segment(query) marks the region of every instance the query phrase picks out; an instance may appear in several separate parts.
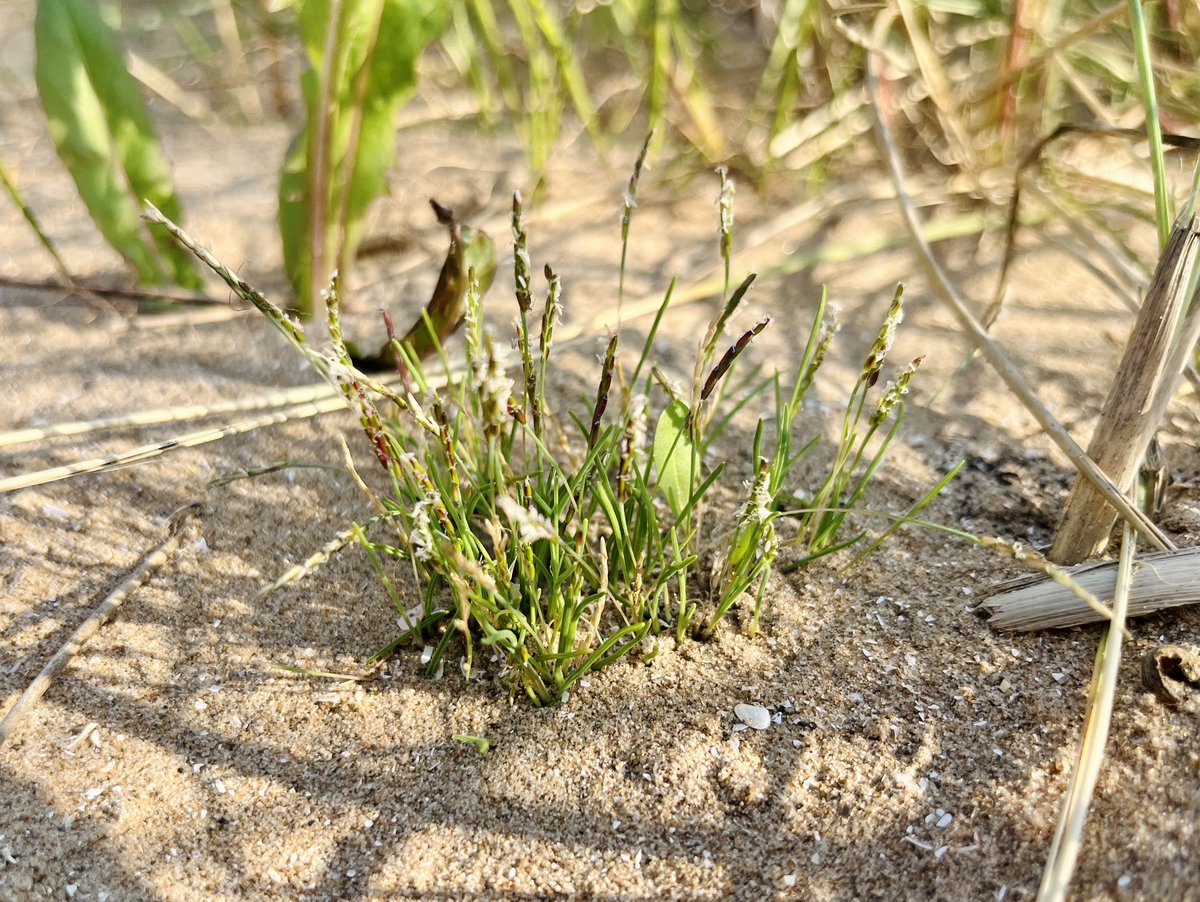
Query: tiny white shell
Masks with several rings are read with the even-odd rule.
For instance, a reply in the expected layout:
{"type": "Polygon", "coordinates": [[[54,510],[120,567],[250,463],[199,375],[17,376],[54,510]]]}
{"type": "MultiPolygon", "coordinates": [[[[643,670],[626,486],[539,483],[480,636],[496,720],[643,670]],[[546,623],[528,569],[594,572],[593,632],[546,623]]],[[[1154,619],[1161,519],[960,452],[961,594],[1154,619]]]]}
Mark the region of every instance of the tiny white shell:
{"type": "Polygon", "coordinates": [[[739,704],[734,706],[734,714],[741,722],[756,730],[767,730],[771,723],[771,716],[769,711],[761,706],[746,704],[739,704]]]}

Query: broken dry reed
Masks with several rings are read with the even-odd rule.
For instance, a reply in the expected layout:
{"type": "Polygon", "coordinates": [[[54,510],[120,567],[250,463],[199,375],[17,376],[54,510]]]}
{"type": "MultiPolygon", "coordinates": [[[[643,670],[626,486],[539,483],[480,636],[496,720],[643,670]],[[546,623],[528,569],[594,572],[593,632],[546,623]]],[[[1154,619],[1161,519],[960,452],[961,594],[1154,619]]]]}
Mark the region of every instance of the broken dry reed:
{"type": "MultiPolygon", "coordinates": [[[[1150,442],[1159,427],[1182,369],[1168,371],[1168,364],[1177,360],[1172,352],[1181,338],[1179,327],[1194,290],[1193,278],[1200,241],[1200,218],[1194,214],[1181,216],[1172,228],[1130,336],[1088,450],[1089,457],[1119,486],[1130,486],[1150,442]]],[[[1058,563],[1073,564],[1104,550],[1117,515],[1098,487],[1079,475],[1067,502],[1049,556],[1058,563]]],[[[1195,337],[1184,346],[1189,349],[1195,345],[1195,337]]]]}
{"type": "MultiPolygon", "coordinates": [[[[991,615],[988,622],[1000,629],[1024,631],[1071,627],[1109,619],[1111,614],[1107,604],[1114,595],[1116,564],[1100,563],[1059,569],[1078,589],[1036,577],[1026,577],[994,587],[992,595],[983,601],[982,608],[991,615]],[[1103,606],[1101,612],[1079,596],[1080,589],[1103,606]]],[[[1130,591],[1128,617],[1138,617],[1175,606],[1200,603],[1200,546],[1139,556],[1130,591]]]]}

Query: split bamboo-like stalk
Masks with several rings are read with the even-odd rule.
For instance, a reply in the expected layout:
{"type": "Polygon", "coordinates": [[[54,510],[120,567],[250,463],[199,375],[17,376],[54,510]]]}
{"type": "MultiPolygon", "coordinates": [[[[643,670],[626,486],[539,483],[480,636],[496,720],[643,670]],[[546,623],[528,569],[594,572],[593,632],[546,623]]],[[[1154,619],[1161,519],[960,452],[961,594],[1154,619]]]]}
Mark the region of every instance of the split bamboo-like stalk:
{"type": "MultiPolygon", "coordinates": [[[[996,587],[996,593],[983,601],[982,609],[990,614],[989,623],[997,628],[1020,631],[1070,627],[1100,621],[1102,616],[1065,586],[1036,575],[1021,578],[996,587]]],[[[1142,616],[1166,608],[1200,602],[1200,545],[1175,551],[1147,554],[1138,559],[1130,591],[1128,617],[1142,616]]],[[[1106,604],[1112,601],[1115,586],[1117,565],[1112,562],[1066,568],[1071,580],[1106,604]]]]}
{"type": "MultiPolygon", "coordinates": [[[[1122,489],[1128,492],[1149,444],[1161,422],[1185,362],[1174,350],[1179,347],[1189,349],[1196,344],[1196,335],[1179,328],[1184,311],[1188,310],[1189,290],[1200,242],[1200,216],[1188,211],[1175,222],[1127,344],[1104,409],[1088,449],[1088,456],[1122,489]]],[[[1048,556],[1054,563],[1075,564],[1104,550],[1118,514],[1091,481],[1077,476],[1048,556]]],[[[1200,327],[1200,317],[1193,311],[1186,324],[1191,330],[1200,327]]]]}

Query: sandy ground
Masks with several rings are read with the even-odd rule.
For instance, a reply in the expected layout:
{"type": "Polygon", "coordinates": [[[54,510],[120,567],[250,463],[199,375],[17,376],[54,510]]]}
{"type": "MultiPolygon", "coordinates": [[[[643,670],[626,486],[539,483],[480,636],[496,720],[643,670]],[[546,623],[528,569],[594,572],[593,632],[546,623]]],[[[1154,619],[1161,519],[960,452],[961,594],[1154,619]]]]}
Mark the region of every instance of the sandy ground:
{"type": "MultiPolygon", "coordinates": [[[[293,588],[259,600],[257,590],[368,510],[347,475],[332,469],[297,468],[206,490],[209,479],[273,461],[337,465],[339,434],[367,461],[351,416],[341,413],[249,433],[140,466],[0,496],[0,712],[11,704],[80,620],[162,537],[167,516],[194,497],[204,504],[198,535],[134,596],[50,690],[0,756],[0,896],[6,899],[387,898],[1032,899],[1078,739],[1098,631],[999,635],[974,612],[981,592],[1013,572],[1004,562],[933,532],[907,531],[850,574],[825,564],[775,579],[761,635],[753,641],[731,627],[709,643],[666,648],[649,666],[629,659],[581,684],[565,703],[543,711],[509,702],[493,681],[425,680],[414,648],[360,683],[291,676],[276,665],[358,675],[364,658],[397,634],[395,615],[363,555],[348,552],[293,588]],[[764,732],[735,730],[734,704],[766,705],[777,720],[764,732]],[[489,738],[487,756],[450,737],[461,732],[489,738]]],[[[313,378],[271,329],[249,314],[215,323],[126,316],[15,287],[0,287],[0,429],[256,395],[313,378]]],[[[930,403],[966,352],[949,319],[914,277],[909,314],[893,360],[929,355],[913,394],[908,427],[870,505],[900,511],[960,458],[965,472],[929,510],[932,518],[982,534],[1046,542],[1070,481],[1064,462],[980,363],[930,403]]],[[[1200,612],[1181,610],[1138,622],[1122,672],[1115,724],[1075,883],[1078,898],[1182,898],[1196,890],[1200,788],[1196,716],[1166,709],[1141,689],[1136,658],[1160,641],[1198,641],[1200,612]]],[[[406,133],[404,174],[371,230],[409,249],[365,264],[359,275],[358,308],[415,311],[436,274],[441,237],[423,198],[481,205],[478,218],[502,238],[508,191],[526,184],[519,153],[503,143],[431,126],[406,133]]],[[[1024,256],[1009,312],[996,331],[1054,409],[1086,437],[1130,319],[1078,266],[1044,251],[1024,256]]],[[[273,223],[273,174],[288,135],[265,126],[222,135],[183,125],[166,134],[193,231],[252,282],[280,289],[273,223]]],[[[612,306],[618,206],[631,146],[608,164],[577,154],[560,157],[530,231],[535,267],[551,261],[568,284],[567,316],[585,319],[612,306]]],[[[788,361],[825,281],[847,323],[809,422],[817,430],[869,343],[896,281],[916,272],[904,250],[763,282],[739,324],[771,311],[778,321],[755,347],[760,360],[788,361]]],[[[634,226],[632,291],[655,297],[676,273],[687,283],[716,263],[714,179],[682,180],[649,175],[634,226]]],[[[7,100],[4,159],[18,159],[27,196],[82,278],[119,283],[120,263],[98,242],[26,96],[7,100]]],[[[898,231],[888,202],[846,202],[744,254],[743,268],[844,240],[898,231]]],[[[106,453],[199,427],[147,427],[0,449],[0,477],[106,453]]],[[[0,277],[43,278],[53,272],[11,206],[0,206],[0,277]]],[[[964,238],[940,248],[967,288],[986,298],[996,247],[964,238]]],[[[670,313],[660,352],[667,361],[684,362],[710,306],[670,313]]],[[[1194,479],[1194,413],[1181,408],[1171,443],[1178,478],[1194,479]]],[[[747,236],[790,206],[742,192],[738,236],[747,236]]],[[[586,342],[564,360],[572,373],[590,373],[596,348],[586,342]]],[[[1195,519],[1179,507],[1172,523],[1186,542],[1195,519]]]]}

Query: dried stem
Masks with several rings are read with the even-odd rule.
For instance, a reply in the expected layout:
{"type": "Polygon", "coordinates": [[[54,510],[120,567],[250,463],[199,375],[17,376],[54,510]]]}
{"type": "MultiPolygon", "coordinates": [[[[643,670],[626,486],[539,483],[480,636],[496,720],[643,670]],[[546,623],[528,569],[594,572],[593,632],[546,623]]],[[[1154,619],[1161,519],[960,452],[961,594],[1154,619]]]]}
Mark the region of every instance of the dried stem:
{"type": "MultiPolygon", "coordinates": [[[[1173,227],[1136,320],[1102,414],[1088,449],[1089,456],[1120,486],[1130,486],[1150,442],[1160,424],[1171,395],[1160,386],[1174,385],[1180,373],[1167,371],[1182,314],[1187,309],[1191,277],[1200,245],[1200,217],[1181,217],[1173,227]]],[[[1057,563],[1073,564],[1102,551],[1107,544],[1117,514],[1094,484],[1078,477],[1068,500],[1049,555],[1057,563]]]]}

